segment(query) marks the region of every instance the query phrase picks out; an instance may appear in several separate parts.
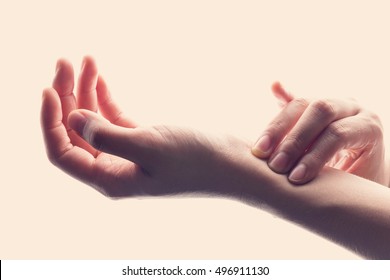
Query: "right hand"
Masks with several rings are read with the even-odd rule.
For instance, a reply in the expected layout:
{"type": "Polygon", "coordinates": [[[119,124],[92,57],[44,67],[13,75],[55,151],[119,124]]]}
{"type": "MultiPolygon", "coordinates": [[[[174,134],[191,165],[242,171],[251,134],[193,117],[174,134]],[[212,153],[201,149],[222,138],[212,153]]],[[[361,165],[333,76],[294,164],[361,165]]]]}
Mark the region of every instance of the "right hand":
{"type": "Polygon", "coordinates": [[[364,109],[352,100],[343,100],[323,99],[312,101],[305,99],[297,99],[285,91],[279,83],[275,83],[272,88],[274,94],[280,102],[282,107],[281,111],[268,126],[252,149],[252,153],[257,157],[268,160],[269,168],[278,173],[287,173],[290,181],[295,184],[303,184],[313,179],[325,165],[351,173],[384,185],[388,185],[389,176],[386,164],[382,125],[377,115],[364,109]]]}

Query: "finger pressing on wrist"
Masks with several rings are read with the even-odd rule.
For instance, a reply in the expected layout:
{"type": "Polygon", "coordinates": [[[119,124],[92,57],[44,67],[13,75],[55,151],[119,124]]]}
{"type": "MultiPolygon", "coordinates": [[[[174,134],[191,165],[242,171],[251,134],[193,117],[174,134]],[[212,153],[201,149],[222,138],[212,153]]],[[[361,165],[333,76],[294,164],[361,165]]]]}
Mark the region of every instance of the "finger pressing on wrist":
{"type": "Polygon", "coordinates": [[[266,135],[268,134],[261,136],[257,141],[252,148],[252,153],[257,157],[261,158],[265,158],[269,156],[271,154],[272,150],[272,141],[270,135],[266,135]]]}
{"type": "Polygon", "coordinates": [[[311,180],[312,178],[309,174],[307,165],[304,163],[300,163],[293,169],[288,178],[290,182],[294,183],[295,184],[302,184],[307,182],[311,180]]]}

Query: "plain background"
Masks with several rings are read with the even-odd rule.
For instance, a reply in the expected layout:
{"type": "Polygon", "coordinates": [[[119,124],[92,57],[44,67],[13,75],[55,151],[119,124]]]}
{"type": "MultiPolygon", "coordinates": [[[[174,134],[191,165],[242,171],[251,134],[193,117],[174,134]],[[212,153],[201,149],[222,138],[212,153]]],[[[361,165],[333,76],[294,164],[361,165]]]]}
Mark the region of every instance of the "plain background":
{"type": "Polygon", "coordinates": [[[40,130],[39,115],[42,89],[51,83],[57,58],[66,57],[74,63],[77,75],[83,55],[89,54],[94,56],[114,95],[124,111],[139,123],[147,125],[164,123],[193,127],[199,130],[225,132],[254,140],[279,109],[270,92],[270,84],[278,79],[295,95],[314,98],[355,97],[362,105],[378,112],[387,128],[390,65],[389,6],[387,1],[92,1],[0,1],[0,58],[1,122],[0,259],[84,259],[357,259],[355,255],[317,236],[258,209],[229,200],[196,198],[127,199],[119,201],[110,200],[52,166],[46,157],[40,130]]]}

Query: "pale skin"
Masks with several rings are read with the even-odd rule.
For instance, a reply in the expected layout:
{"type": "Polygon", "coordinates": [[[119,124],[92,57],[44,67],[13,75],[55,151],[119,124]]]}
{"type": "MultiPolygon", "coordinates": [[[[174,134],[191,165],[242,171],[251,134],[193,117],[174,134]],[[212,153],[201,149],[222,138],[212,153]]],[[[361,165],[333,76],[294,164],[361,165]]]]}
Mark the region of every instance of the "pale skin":
{"type": "Polygon", "coordinates": [[[56,74],[52,87],[44,90],[43,95],[41,115],[42,128],[48,156],[52,163],[72,176],[90,185],[105,195],[113,198],[181,194],[205,194],[232,198],[275,213],[281,217],[297,223],[342,245],[367,258],[390,258],[390,190],[382,185],[333,168],[325,167],[316,178],[304,185],[297,186],[288,181],[284,175],[278,174],[269,168],[266,162],[255,157],[251,152],[253,144],[232,136],[205,134],[195,130],[168,126],[141,127],[126,117],[114,102],[102,77],[98,75],[96,64],[91,57],[85,57],[75,96],[73,95],[74,81],[72,64],[62,59],[58,61],[56,74]]]}
{"type": "Polygon", "coordinates": [[[270,168],[278,173],[287,174],[290,182],[297,184],[306,183],[314,178],[325,165],[351,173],[384,185],[388,186],[390,177],[388,163],[385,159],[385,149],[383,141],[383,130],[382,125],[377,115],[361,107],[354,99],[321,99],[312,101],[301,98],[297,99],[283,89],[280,83],[275,83],[272,88],[274,95],[280,102],[282,109],[278,115],[271,121],[252,149],[253,154],[260,158],[267,160],[270,168]]]}

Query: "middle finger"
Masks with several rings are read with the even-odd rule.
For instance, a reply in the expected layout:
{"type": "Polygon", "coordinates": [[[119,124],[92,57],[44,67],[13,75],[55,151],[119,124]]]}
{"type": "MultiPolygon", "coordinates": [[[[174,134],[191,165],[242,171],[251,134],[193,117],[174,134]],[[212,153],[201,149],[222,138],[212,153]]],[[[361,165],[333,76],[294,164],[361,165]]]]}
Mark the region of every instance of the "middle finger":
{"type": "Polygon", "coordinates": [[[97,102],[97,98],[96,89],[98,77],[98,72],[96,64],[92,57],[86,56],[83,61],[81,71],[79,77],[77,89],[77,104],[78,109],[86,109],[95,112],[97,112],[98,107],[97,102]]]}

